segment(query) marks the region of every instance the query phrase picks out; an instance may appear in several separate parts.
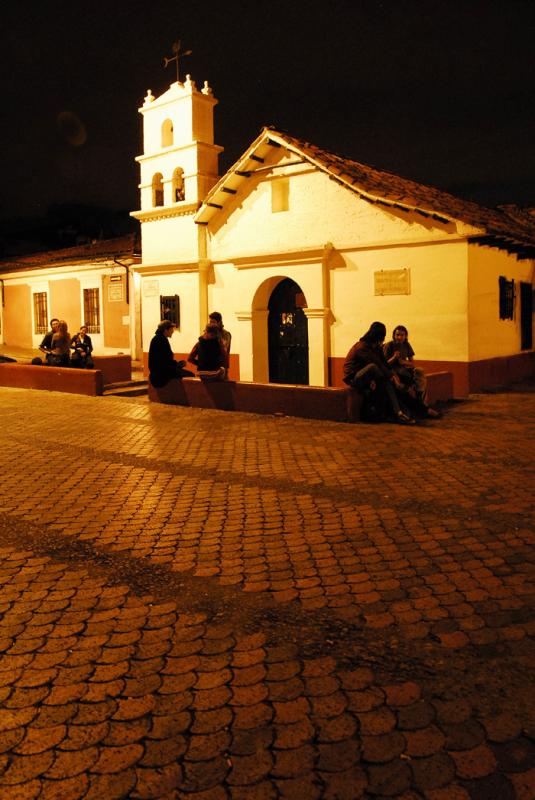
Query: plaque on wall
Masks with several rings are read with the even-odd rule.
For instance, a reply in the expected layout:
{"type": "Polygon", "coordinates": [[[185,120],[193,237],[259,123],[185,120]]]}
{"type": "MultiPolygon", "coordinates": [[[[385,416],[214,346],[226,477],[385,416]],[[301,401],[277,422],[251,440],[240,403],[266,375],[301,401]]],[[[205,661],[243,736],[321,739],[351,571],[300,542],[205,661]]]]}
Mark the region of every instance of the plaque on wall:
{"type": "Polygon", "coordinates": [[[405,269],[389,270],[379,270],[374,273],[375,291],[375,295],[406,295],[410,294],[410,270],[406,267],[405,269]]]}
{"type": "Polygon", "coordinates": [[[159,296],[159,280],[145,280],[143,283],[143,293],[144,297],[150,297],[159,296]]]}
{"type": "Polygon", "coordinates": [[[108,302],[122,302],[124,299],[124,292],[123,283],[117,283],[111,284],[111,282],[108,286],[108,302]]]}

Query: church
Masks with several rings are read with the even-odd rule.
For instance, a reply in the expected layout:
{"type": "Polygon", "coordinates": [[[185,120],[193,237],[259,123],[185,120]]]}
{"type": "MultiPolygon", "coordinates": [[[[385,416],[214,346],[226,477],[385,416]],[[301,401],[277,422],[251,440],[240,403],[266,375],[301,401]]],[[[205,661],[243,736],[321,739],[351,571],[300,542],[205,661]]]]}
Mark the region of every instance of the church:
{"type": "Polygon", "coordinates": [[[150,339],[161,316],[171,317],[178,326],[171,343],[178,358],[185,358],[205,325],[210,311],[218,310],[232,334],[231,377],[248,381],[340,386],[343,362],[349,349],[375,319],[384,322],[390,331],[399,323],[407,326],[418,363],[428,371],[452,371],[456,396],[533,374],[532,308],[535,256],[535,217],[518,209],[491,210],[441,191],[341,157],[278,130],[266,127],[225,175],[218,175],[218,156],[222,148],[214,143],[213,111],[217,102],[207,82],[199,91],[189,75],[184,83],[176,82],[157,99],[149,90],[142,106],[144,153],[139,156],[141,208],[132,214],[141,224],[142,262],[134,268],[140,282],[143,351],[146,356],[150,339]]]}
{"type": "Polygon", "coordinates": [[[59,252],[16,266],[0,264],[3,299],[0,320],[3,343],[37,346],[47,315],[65,317],[58,298],[72,310],[71,330],[92,312],[104,353],[127,352],[146,363],[149,344],[160,319],[169,318],[178,326],[171,342],[176,358],[186,358],[213,311],[219,311],[232,337],[230,379],[319,386],[341,386],[343,360],[352,345],[376,319],[384,322],[390,332],[398,323],[407,326],[418,364],[429,372],[452,372],[456,397],[535,374],[532,329],[535,270],[535,215],[513,206],[489,209],[447,193],[337,155],[279,130],[265,127],[238,160],[222,177],[217,162],[223,148],[214,142],[214,111],[217,101],[207,82],[199,89],[189,75],[156,98],[149,89],[141,107],[144,152],[137,157],[140,171],[140,209],[132,212],[141,229],[141,252],[124,242],[108,243],[101,254],[72,252],[67,260],[59,252]]]}

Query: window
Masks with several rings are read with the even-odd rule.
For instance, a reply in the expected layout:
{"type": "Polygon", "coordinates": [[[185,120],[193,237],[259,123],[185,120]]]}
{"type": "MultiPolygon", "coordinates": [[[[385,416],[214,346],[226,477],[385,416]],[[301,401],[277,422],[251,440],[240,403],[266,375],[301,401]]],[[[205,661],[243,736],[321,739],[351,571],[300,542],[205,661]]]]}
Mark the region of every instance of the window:
{"type": "Polygon", "coordinates": [[[183,170],[179,167],[175,169],[173,174],[172,189],[173,202],[179,202],[185,200],[185,191],[183,174],[183,170]]]}
{"type": "Polygon", "coordinates": [[[100,315],[99,292],[98,288],[83,289],[84,309],[84,323],[87,327],[87,331],[89,334],[96,333],[100,333],[100,315]]]}
{"type": "Polygon", "coordinates": [[[171,296],[160,296],[160,319],[162,320],[166,319],[174,323],[178,330],[180,329],[180,299],[178,295],[171,296]]]}
{"type": "Polygon", "coordinates": [[[512,320],[514,316],[514,307],[515,293],[514,280],[508,281],[505,277],[501,276],[499,278],[499,317],[503,320],[512,320]]]}
{"type": "Polygon", "coordinates": [[[37,334],[46,334],[48,330],[48,324],[47,320],[48,316],[47,301],[47,296],[46,292],[39,292],[33,294],[34,312],[34,332],[37,334]]]}
{"type": "Polygon", "coordinates": [[[287,211],[289,210],[289,178],[278,178],[271,181],[271,201],[272,213],[287,211]]]}
{"type": "Polygon", "coordinates": [[[168,147],[173,145],[173,122],[169,119],[167,119],[162,123],[161,136],[162,147],[168,147]]]}
{"type": "Polygon", "coordinates": [[[153,207],[164,206],[164,201],[163,178],[162,173],[156,173],[153,177],[152,183],[153,199],[153,207]]]}

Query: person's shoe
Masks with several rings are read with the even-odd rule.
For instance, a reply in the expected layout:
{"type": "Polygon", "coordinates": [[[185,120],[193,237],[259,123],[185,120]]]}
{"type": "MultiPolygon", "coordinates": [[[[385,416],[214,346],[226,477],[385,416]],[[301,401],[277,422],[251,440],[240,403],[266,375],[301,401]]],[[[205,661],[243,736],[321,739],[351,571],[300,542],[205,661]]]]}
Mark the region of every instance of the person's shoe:
{"type": "Polygon", "coordinates": [[[435,419],[440,417],[441,416],[439,412],[432,408],[428,407],[426,411],[426,417],[435,419]]]}
{"type": "Polygon", "coordinates": [[[399,411],[396,418],[399,424],[408,425],[414,425],[416,424],[414,419],[406,414],[402,411],[399,411]]]}

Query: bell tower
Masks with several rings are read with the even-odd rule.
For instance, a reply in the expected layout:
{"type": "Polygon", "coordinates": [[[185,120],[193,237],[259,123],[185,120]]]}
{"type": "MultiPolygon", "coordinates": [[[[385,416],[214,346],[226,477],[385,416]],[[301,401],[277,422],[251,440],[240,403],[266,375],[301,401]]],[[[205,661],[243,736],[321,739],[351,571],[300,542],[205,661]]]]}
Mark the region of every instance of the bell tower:
{"type": "Polygon", "coordinates": [[[136,158],[140,165],[141,177],[140,187],[141,201],[141,211],[132,214],[143,222],[146,211],[151,217],[165,208],[166,216],[172,215],[173,210],[183,214],[191,205],[197,208],[218,178],[218,155],[224,149],[214,144],[213,109],[217,102],[208,83],[199,91],[188,74],[184,83],[176,81],[157,99],[149,90],[139,111],[143,118],[144,153],[136,158]]]}

